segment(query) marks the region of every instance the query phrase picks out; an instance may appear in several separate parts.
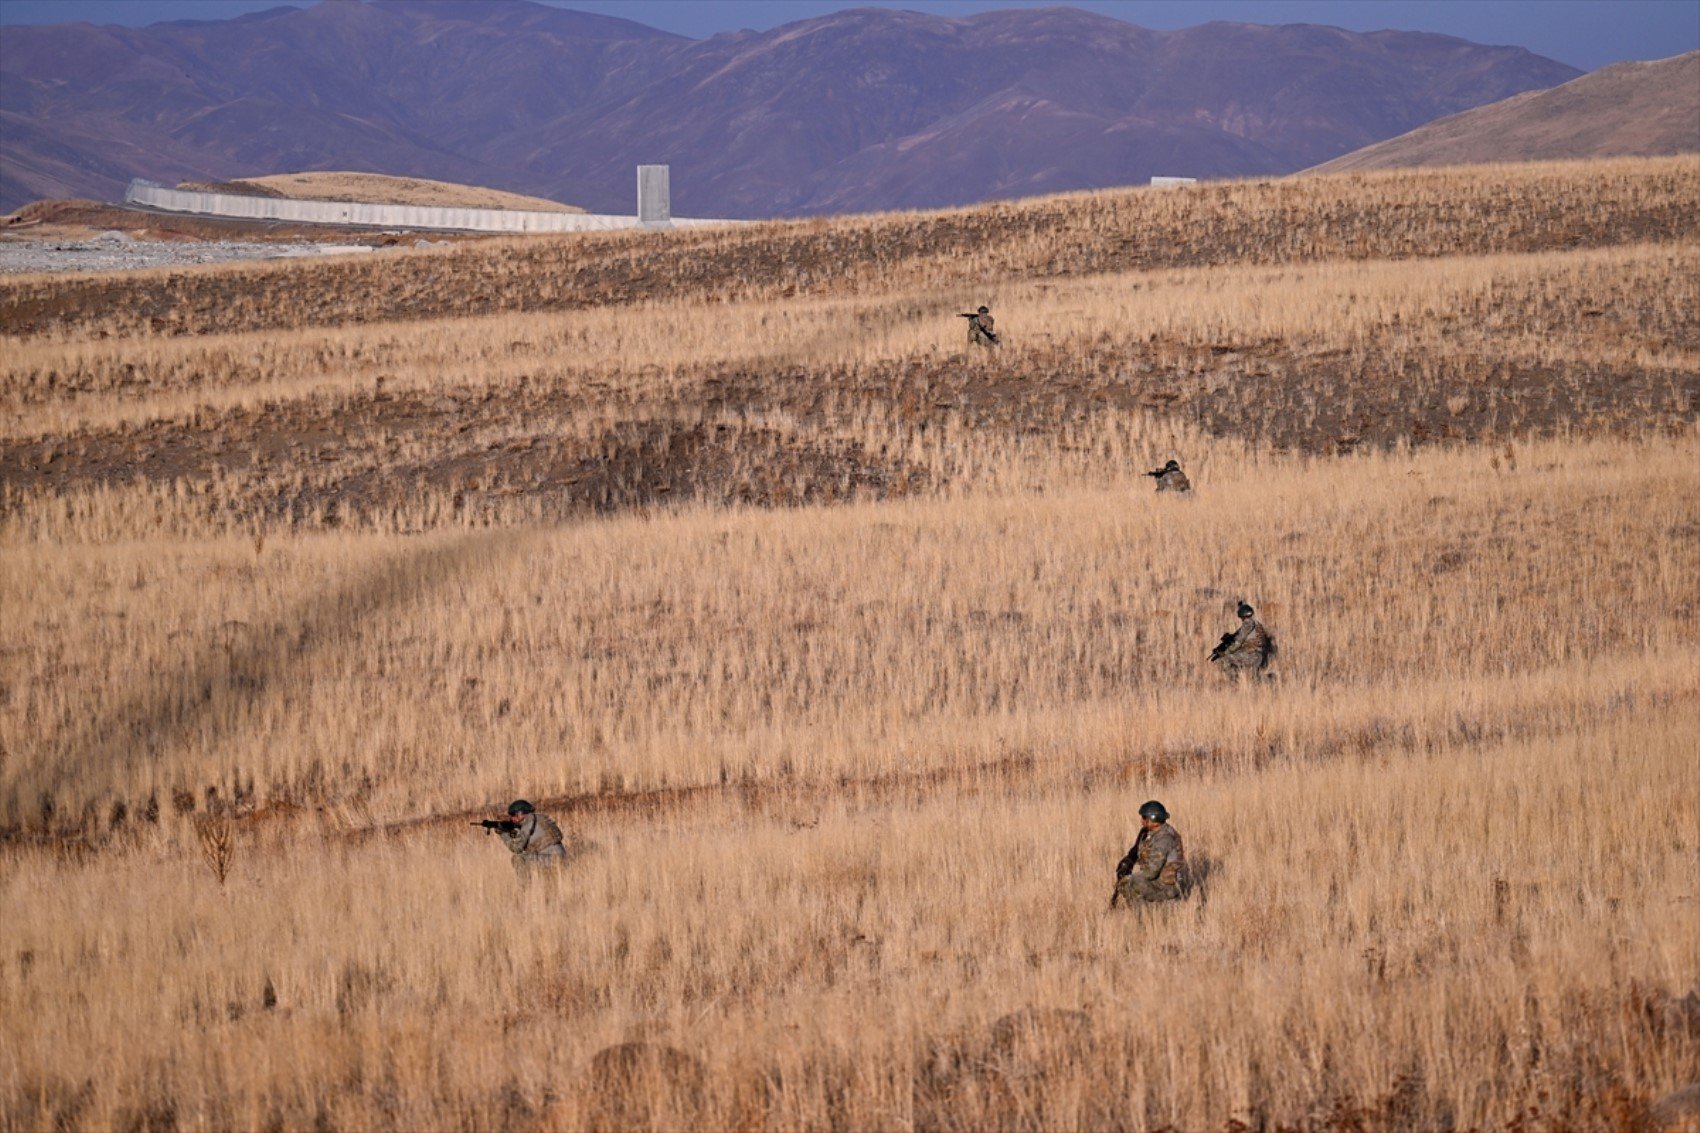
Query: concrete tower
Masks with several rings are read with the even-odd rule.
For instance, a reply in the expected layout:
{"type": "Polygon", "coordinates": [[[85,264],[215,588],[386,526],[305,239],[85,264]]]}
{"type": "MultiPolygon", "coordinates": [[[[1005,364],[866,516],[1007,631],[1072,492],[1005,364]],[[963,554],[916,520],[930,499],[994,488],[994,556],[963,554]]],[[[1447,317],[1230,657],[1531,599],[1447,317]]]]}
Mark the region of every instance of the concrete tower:
{"type": "Polygon", "coordinates": [[[639,165],[637,169],[638,219],[641,224],[647,226],[668,226],[671,222],[670,199],[670,165],[639,165]]]}

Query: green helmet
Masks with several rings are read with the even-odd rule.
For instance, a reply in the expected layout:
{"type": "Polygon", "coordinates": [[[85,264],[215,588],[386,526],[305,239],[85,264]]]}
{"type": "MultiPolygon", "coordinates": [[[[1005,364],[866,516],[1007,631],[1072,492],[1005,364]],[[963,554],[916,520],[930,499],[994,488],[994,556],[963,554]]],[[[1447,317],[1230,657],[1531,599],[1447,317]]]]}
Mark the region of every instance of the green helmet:
{"type": "Polygon", "coordinates": [[[1161,802],[1154,800],[1149,800],[1139,808],[1138,815],[1143,819],[1160,823],[1166,822],[1169,815],[1161,802]]]}
{"type": "Polygon", "coordinates": [[[507,809],[508,813],[511,817],[518,817],[522,815],[533,813],[535,809],[532,804],[523,799],[512,802],[507,809]]]}

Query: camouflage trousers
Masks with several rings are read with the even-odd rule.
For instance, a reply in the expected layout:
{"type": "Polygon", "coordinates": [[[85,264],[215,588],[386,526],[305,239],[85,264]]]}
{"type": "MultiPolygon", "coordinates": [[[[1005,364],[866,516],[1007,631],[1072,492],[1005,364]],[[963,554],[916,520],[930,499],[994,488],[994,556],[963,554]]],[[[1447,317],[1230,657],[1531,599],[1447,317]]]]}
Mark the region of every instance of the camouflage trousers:
{"type": "Polygon", "coordinates": [[[527,878],[534,872],[544,872],[564,864],[567,859],[567,853],[564,845],[558,843],[540,850],[516,854],[513,858],[513,865],[517,875],[523,880],[527,878]]]}
{"type": "Polygon", "coordinates": [[[1130,875],[1119,879],[1115,890],[1121,902],[1130,905],[1178,900],[1182,898],[1183,893],[1179,885],[1166,885],[1158,881],[1150,881],[1130,875]]]}

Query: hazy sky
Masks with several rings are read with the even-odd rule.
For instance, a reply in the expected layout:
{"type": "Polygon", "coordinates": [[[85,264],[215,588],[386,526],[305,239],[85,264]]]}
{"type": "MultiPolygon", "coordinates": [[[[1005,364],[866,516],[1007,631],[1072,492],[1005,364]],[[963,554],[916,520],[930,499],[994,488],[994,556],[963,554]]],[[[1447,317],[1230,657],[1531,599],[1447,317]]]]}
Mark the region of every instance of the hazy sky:
{"type": "MultiPolygon", "coordinates": [[[[1621,60],[1662,58],[1700,48],[1700,0],[1074,0],[1071,6],[1093,10],[1151,28],[1172,29],[1218,20],[1273,24],[1317,23],[1364,31],[1390,28],[1439,32],[1487,44],[1517,45],[1587,70],[1621,60]]],[[[744,28],[761,30],[851,7],[890,7],[956,16],[1003,7],[1042,6],[1035,0],[563,0],[541,0],[556,6],[612,14],[696,38],[744,28]]],[[[279,0],[0,0],[0,24],[49,23],[79,20],[137,26],[164,20],[223,18],[282,5],[279,0]]],[[[0,31],[0,53],[6,48],[0,31]]]]}

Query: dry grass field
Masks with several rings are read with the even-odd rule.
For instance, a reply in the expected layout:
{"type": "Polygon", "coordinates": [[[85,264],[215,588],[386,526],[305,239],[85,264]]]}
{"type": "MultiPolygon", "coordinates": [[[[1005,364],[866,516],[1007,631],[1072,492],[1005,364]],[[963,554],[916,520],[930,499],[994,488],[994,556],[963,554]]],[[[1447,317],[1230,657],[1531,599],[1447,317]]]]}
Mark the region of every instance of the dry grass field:
{"type": "Polygon", "coordinates": [[[1699,1079],[1700,915],[1700,317],[1700,158],[1364,175],[1064,197],[936,214],[468,244],[370,259],[0,282],[0,1129],[1643,1130],[1671,1119],[1660,1100],[1699,1079]],[[1165,801],[1201,880],[1191,901],[1142,913],[1105,907],[1141,801],[1165,801]],[[501,846],[468,824],[525,795],[562,821],[573,849],[565,869],[520,885],[501,846]],[[1203,661],[1241,598],[1254,602],[1282,648],[1269,678],[1234,684],[1203,661]],[[991,304],[1005,345],[969,353],[958,312],[991,304]],[[1194,478],[1193,498],[1158,496],[1141,473],[1175,455],[1194,478]]]}

